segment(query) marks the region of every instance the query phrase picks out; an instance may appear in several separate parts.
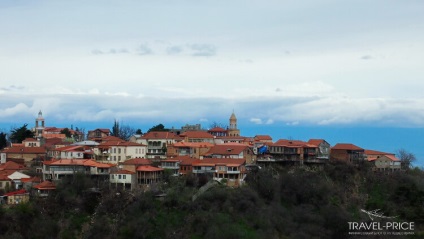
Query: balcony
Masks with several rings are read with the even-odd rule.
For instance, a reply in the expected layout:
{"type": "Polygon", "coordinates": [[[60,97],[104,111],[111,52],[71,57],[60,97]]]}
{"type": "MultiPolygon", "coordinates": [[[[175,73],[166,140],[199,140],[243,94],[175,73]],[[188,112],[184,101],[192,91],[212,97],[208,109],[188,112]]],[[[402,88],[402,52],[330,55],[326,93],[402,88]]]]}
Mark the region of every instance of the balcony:
{"type": "Polygon", "coordinates": [[[239,174],[242,172],[240,171],[228,171],[225,173],[230,174],[239,174]]]}

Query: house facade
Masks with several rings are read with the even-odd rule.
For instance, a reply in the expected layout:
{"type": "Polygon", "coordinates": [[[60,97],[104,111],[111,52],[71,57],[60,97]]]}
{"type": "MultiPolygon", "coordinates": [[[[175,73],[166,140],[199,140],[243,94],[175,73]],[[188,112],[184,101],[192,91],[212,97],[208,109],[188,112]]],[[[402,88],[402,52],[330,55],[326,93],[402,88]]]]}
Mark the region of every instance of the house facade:
{"type": "Polygon", "coordinates": [[[125,170],[120,170],[110,174],[110,178],[109,181],[111,186],[117,189],[124,189],[130,190],[136,188],[137,178],[136,172],[125,170]]]}
{"type": "Polygon", "coordinates": [[[201,143],[197,142],[198,143],[184,142],[179,142],[168,146],[167,154],[167,158],[168,157],[187,156],[195,158],[199,158],[205,154],[207,152],[213,147],[214,147],[214,144],[205,142],[201,143]]]}
{"type": "Polygon", "coordinates": [[[146,157],[150,159],[157,159],[161,160],[166,158],[166,154],[168,146],[177,142],[180,142],[184,139],[172,132],[162,131],[157,132],[153,131],[147,133],[136,139],[136,142],[147,146],[146,157]]]}
{"type": "Polygon", "coordinates": [[[14,146],[7,148],[3,149],[0,153],[2,162],[11,161],[18,161],[23,163],[28,167],[32,166],[31,165],[32,161],[38,158],[45,158],[46,156],[46,151],[45,147],[26,147],[22,145],[18,146],[14,146]]]}
{"type": "Polygon", "coordinates": [[[107,177],[112,172],[115,167],[116,166],[112,164],[100,163],[93,160],[75,159],[55,159],[43,162],[43,180],[59,180],[67,175],[73,175],[77,173],[85,174],[95,176],[107,177]]]}
{"type": "Polygon", "coordinates": [[[387,172],[400,171],[401,169],[401,161],[392,154],[385,154],[387,155],[383,155],[375,157],[369,158],[368,161],[373,163],[373,169],[374,171],[383,172],[387,172]]]}
{"type": "Polygon", "coordinates": [[[245,159],[248,164],[255,162],[256,156],[253,151],[253,150],[250,146],[243,144],[232,143],[228,143],[226,144],[221,144],[213,146],[209,151],[204,154],[204,158],[226,158],[241,159],[245,159]]]}
{"type": "Polygon", "coordinates": [[[335,145],[335,146],[331,148],[330,155],[330,159],[334,160],[338,160],[348,162],[355,163],[361,163],[365,161],[365,150],[353,144],[345,143],[339,143],[335,145]]]}
{"type": "Polygon", "coordinates": [[[97,129],[88,131],[87,138],[87,140],[89,140],[97,142],[102,142],[103,138],[104,138],[110,135],[111,133],[112,132],[108,129],[103,128],[99,128],[97,129]]]}
{"type": "Polygon", "coordinates": [[[117,164],[125,161],[132,158],[145,158],[146,156],[147,146],[142,144],[132,142],[120,141],[110,141],[108,142],[102,143],[94,148],[93,151],[94,157],[96,161],[107,163],[112,163],[117,164]]]}
{"type": "Polygon", "coordinates": [[[192,173],[196,175],[207,174],[212,175],[213,179],[221,182],[225,182],[229,186],[238,186],[243,184],[247,173],[245,165],[247,160],[243,159],[217,158],[204,158],[206,159],[197,160],[192,163],[192,173]]]}
{"type": "Polygon", "coordinates": [[[275,160],[280,161],[289,161],[302,163],[316,160],[318,147],[315,145],[309,144],[306,142],[298,140],[291,140],[281,139],[274,143],[269,145],[268,149],[270,154],[275,160]]]}

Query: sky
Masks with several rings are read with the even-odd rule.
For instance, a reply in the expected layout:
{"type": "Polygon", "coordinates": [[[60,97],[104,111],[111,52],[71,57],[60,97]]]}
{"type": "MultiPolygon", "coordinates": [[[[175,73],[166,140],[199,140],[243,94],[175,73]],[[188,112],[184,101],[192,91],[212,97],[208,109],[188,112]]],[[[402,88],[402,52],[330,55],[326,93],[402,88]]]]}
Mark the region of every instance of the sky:
{"type": "Polygon", "coordinates": [[[40,109],[49,126],[79,125],[88,128],[111,127],[115,119],[145,130],[158,123],[178,127],[182,125],[199,123],[206,128],[214,122],[227,124],[232,111],[236,114],[240,129],[250,135],[270,133],[274,139],[290,137],[302,139],[327,137],[329,143],[351,142],[363,147],[391,151],[404,147],[419,156],[419,163],[424,165],[424,66],[424,1],[418,0],[270,0],[266,1],[250,0],[225,1],[221,0],[173,0],[67,1],[1,0],[0,6],[0,130],[26,123],[31,127],[40,109]]]}

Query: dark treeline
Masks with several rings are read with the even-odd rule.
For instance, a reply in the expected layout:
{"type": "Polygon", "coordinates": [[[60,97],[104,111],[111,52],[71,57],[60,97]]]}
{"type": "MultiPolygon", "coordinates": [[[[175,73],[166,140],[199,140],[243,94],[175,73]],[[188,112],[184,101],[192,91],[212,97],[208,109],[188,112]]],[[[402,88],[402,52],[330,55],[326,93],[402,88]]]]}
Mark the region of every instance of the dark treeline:
{"type": "Polygon", "coordinates": [[[422,238],[424,229],[424,171],[416,169],[388,174],[377,174],[366,168],[359,168],[341,163],[331,163],[322,168],[316,167],[264,168],[248,175],[247,184],[239,188],[230,188],[219,185],[209,189],[192,202],[192,196],[205,181],[190,175],[186,177],[166,177],[166,183],[154,187],[148,193],[110,190],[105,184],[101,192],[89,190],[100,185],[81,174],[64,180],[59,184],[55,194],[43,199],[33,199],[28,203],[0,210],[0,238],[194,238],[217,238],[221,239],[250,238],[349,238],[348,221],[369,221],[368,215],[361,213],[361,209],[371,210],[380,209],[386,215],[394,215],[399,216],[394,220],[415,222],[415,235],[411,238],[422,238]]]}

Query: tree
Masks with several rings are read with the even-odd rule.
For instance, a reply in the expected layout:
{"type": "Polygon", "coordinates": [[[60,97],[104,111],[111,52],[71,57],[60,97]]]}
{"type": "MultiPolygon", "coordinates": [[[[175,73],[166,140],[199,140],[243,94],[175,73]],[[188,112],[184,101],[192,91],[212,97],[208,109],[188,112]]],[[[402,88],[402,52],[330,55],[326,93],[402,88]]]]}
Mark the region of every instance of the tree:
{"type": "Polygon", "coordinates": [[[224,129],[228,127],[225,125],[226,124],[216,122],[215,120],[214,122],[212,122],[209,126],[210,129],[214,128],[219,127],[224,129]]]}
{"type": "Polygon", "coordinates": [[[401,165],[402,169],[409,169],[411,165],[416,159],[415,155],[414,154],[409,152],[404,149],[400,149],[397,151],[397,155],[398,157],[401,161],[401,165]]]}
{"type": "Polygon", "coordinates": [[[116,120],[115,119],[112,129],[111,135],[117,137],[118,137],[124,140],[129,140],[130,137],[136,133],[136,130],[128,125],[122,125],[116,120]]]}
{"type": "Polygon", "coordinates": [[[119,137],[124,140],[129,140],[130,137],[136,133],[136,130],[128,125],[122,125],[119,129],[119,137]]]}
{"type": "Polygon", "coordinates": [[[1,150],[7,146],[7,135],[5,133],[1,132],[0,133],[0,150],[1,150]]]}
{"type": "Polygon", "coordinates": [[[28,129],[27,128],[27,124],[24,124],[22,127],[18,128],[13,128],[11,131],[10,138],[11,142],[16,143],[20,143],[27,138],[31,138],[34,137],[34,133],[28,129]]]}
{"type": "Polygon", "coordinates": [[[119,123],[115,118],[114,124],[111,131],[111,135],[116,137],[120,137],[119,134],[119,123]]]}
{"type": "Polygon", "coordinates": [[[136,134],[137,134],[141,135],[142,133],[141,129],[137,129],[135,133],[136,134]]]}
{"type": "Polygon", "coordinates": [[[147,132],[158,131],[169,131],[169,129],[166,129],[164,125],[160,123],[161,124],[159,124],[155,126],[154,126],[147,131],[147,132]]]}
{"type": "Polygon", "coordinates": [[[71,138],[72,136],[70,130],[67,128],[65,128],[59,132],[62,134],[66,134],[64,135],[68,138],[71,138]]]}

